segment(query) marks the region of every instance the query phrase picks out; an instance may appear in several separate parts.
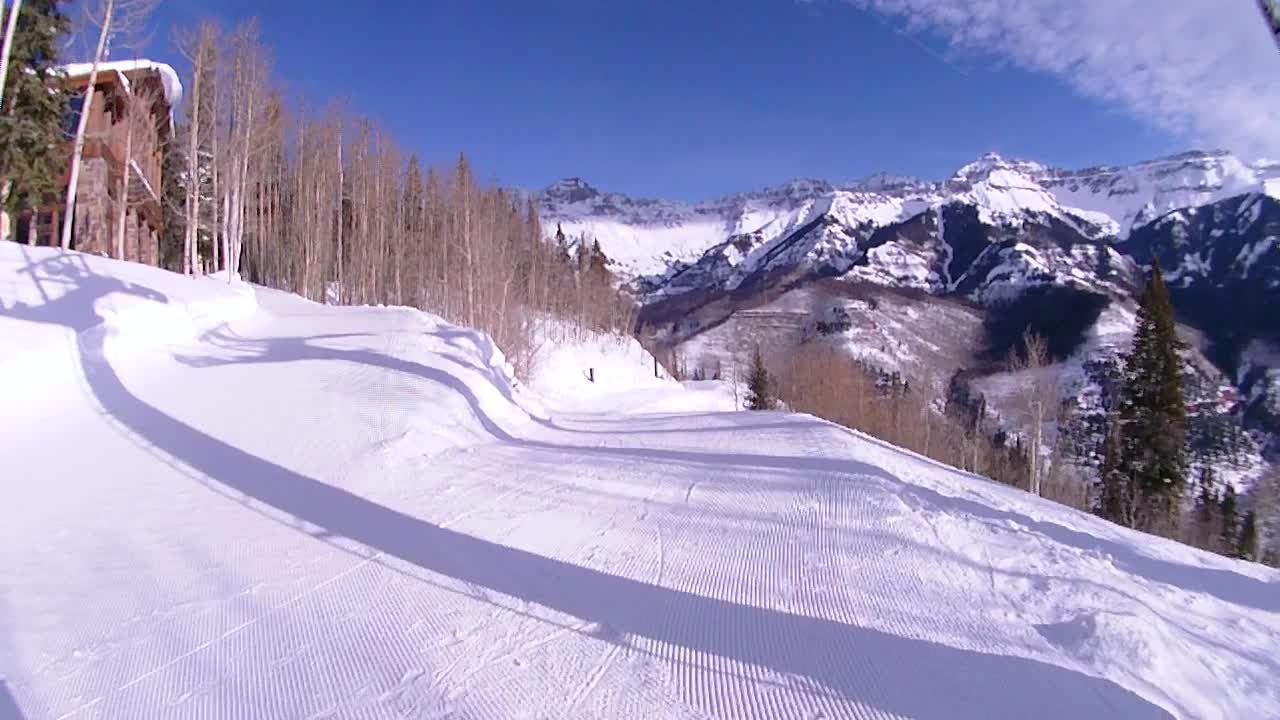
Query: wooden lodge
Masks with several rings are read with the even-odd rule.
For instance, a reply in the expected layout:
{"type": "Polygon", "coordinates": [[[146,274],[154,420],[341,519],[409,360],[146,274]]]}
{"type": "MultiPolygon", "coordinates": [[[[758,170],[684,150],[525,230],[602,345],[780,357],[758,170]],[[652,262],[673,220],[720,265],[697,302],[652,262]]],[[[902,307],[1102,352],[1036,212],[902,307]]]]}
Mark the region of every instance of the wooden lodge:
{"type": "MultiPolygon", "coordinates": [[[[72,250],[117,257],[118,220],[124,203],[123,259],[157,265],[159,252],[158,240],[164,226],[161,198],[164,147],[173,136],[172,105],[179,91],[176,76],[168,66],[144,61],[102,63],[95,81],[80,172],[72,231],[72,250]]],[[[44,207],[39,213],[28,213],[18,219],[14,239],[40,245],[59,245],[66,196],[44,207]]],[[[69,157],[74,134],[85,104],[91,65],[81,64],[65,67],[65,87],[72,93],[71,108],[64,122],[69,157]]]]}

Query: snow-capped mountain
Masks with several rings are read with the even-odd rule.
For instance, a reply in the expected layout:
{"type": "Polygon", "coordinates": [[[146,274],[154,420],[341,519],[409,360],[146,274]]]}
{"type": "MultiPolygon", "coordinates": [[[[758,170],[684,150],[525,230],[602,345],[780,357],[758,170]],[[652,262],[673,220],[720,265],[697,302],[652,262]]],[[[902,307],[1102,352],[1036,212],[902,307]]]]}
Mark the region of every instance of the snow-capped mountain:
{"type": "MultiPolygon", "coordinates": [[[[954,291],[961,281],[945,219],[962,208],[972,208],[979,223],[993,229],[996,242],[1023,235],[1028,227],[1062,240],[1115,244],[1140,228],[1175,211],[1197,208],[1246,194],[1280,197],[1280,162],[1245,163],[1229,153],[1191,152],[1129,166],[1065,170],[988,153],[944,180],[931,182],[881,173],[857,182],[838,185],[823,180],[799,179],[774,187],[695,204],[630,197],[598,190],[579,178],[559,182],[540,194],[545,222],[571,235],[597,238],[619,274],[644,295],[677,293],[711,285],[733,290],[752,278],[786,269],[808,269],[824,275],[855,273],[855,277],[940,291],[954,291]],[[894,234],[882,231],[915,220],[932,223],[933,240],[916,238],[916,247],[906,248],[894,234]]],[[[1016,248],[1000,247],[987,260],[1007,270],[1019,265],[1032,272],[1084,262],[1123,263],[1106,248],[1090,248],[1066,264],[1062,258],[1026,256],[1016,248]]],[[[970,287],[982,300],[986,287],[970,287]]]]}
{"type": "Polygon", "coordinates": [[[804,342],[806,328],[837,305],[854,320],[844,342],[857,354],[906,373],[927,372],[941,380],[964,369],[980,391],[1001,373],[993,362],[1029,326],[1048,336],[1074,383],[1068,392],[1094,395],[1105,378],[1094,370],[1110,368],[1132,332],[1135,297],[1148,267],[1158,259],[1166,273],[1181,320],[1196,338],[1191,358],[1202,411],[1256,431],[1256,449],[1237,455],[1249,467],[1260,449],[1280,450],[1280,288],[1280,162],[1246,163],[1226,152],[1190,152],[1128,166],[1066,170],[988,153],[939,182],[882,173],[844,185],[810,178],[696,204],[633,198],[597,190],[579,179],[558,183],[541,195],[545,222],[569,236],[598,238],[617,275],[633,289],[644,305],[642,324],[695,362],[702,353],[787,318],[796,342],[804,342]],[[951,312],[941,299],[971,304],[974,320],[930,328],[886,315],[896,296],[869,305],[792,296],[820,281],[865,292],[917,293],[920,317],[951,312]],[[770,308],[794,305],[817,310],[773,312],[770,308]],[[939,333],[956,334],[939,345],[939,333]]]}

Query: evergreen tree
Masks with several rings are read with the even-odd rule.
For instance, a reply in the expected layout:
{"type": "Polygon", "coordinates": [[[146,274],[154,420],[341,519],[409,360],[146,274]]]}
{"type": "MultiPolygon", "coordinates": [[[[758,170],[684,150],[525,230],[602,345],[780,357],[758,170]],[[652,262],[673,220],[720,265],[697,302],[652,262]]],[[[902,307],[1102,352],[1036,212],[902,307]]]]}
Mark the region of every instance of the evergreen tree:
{"type": "Polygon", "coordinates": [[[1095,508],[1097,514],[1113,522],[1129,527],[1135,527],[1135,491],[1133,481],[1122,462],[1123,449],[1119,419],[1113,415],[1108,418],[1106,426],[1103,451],[1103,464],[1100,472],[1098,496],[1095,508]]]}
{"type": "Polygon", "coordinates": [[[1216,550],[1216,535],[1215,530],[1219,525],[1218,519],[1220,499],[1218,495],[1216,481],[1211,466],[1205,466],[1201,474],[1199,482],[1199,488],[1195,502],[1194,518],[1195,524],[1195,541],[1197,545],[1205,549],[1216,550]]]}
{"type": "Polygon", "coordinates": [[[66,137],[62,126],[68,107],[68,98],[57,75],[59,38],[69,29],[69,21],[60,8],[61,0],[27,0],[19,14],[8,69],[3,107],[0,117],[0,187],[9,189],[4,200],[5,209],[16,213],[38,207],[62,191],[62,177],[67,165],[66,137]]]}
{"type": "Polygon", "coordinates": [[[1238,503],[1235,488],[1228,482],[1219,506],[1221,519],[1220,539],[1223,550],[1228,553],[1237,546],[1240,534],[1238,512],[1238,503]]]}
{"type": "Polygon", "coordinates": [[[1185,488],[1187,415],[1182,385],[1183,366],[1173,310],[1158,262],[1153,260],[1152,272],[1141,297],[1133,346],[1125,361],[1124,379],[1120,400],[1120,452],[1117,469],[1132,482],[1135,493],[1135,526],[1148,530],[1167,529],[1176,523],[1185,488]]]}
{"type": "Polygon", "coordinates": [[[571,261],[567,239],[559,223],[555,234],[555,240],[556,256],[560,263],[567,267],[571,261]]]}
{"type": "MultiPolygon", "coordinates": [[[[164,228],[158,239],[159,246],[157,262],[158,266],[176,272],[183,271],[183,253],[187,220],[184,206],[186,194],[185,188],[187,164],[178,143],[164,143],[161,149],[163,166],[161,190],[161,204],[164,220],[164,228]]],[[[247,273],[252,273],[255,269],[251,262],[246,269],[247,273]]]]}
{"type": "Polygon", "coordinates": [[[1251,510],[1245,517],[1242,525],[1239,539],[1236,547],[1237,557],[1248,560],[1256,560],[1259,541],[1256,513],[1251,510]]]}
{"type": "Polygon", "coordinates": [[[753,354],[751,370],[748,385],[747,407],[752,410],[772,410],[776,404],[772,387],[772,379],[765,364],[760,348],[756,346],[753,354]]]}
{"type": "Polygon", "coordinates": [[[594,240],[590,246],[585,265],[585,272],[592,283],[597,287],[612,287],[611,278],[607,265],[608,259],[597,240],[594,240]]]}

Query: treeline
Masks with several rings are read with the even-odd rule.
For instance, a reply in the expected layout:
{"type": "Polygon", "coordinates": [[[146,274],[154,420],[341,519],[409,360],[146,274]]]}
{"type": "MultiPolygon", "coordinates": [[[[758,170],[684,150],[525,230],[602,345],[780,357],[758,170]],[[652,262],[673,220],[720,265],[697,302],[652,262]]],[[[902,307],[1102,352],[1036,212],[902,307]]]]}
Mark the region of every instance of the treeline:
{"type": "Polygon", "coordinates": [[[256,26],[249,22],[225,37],[211,24],[201,25],[188,44],[193,72],[177,142],[170,152],[173,181],[167,191],[169,261],[192,273],[226,268],[255,282],[330,303],[406,305],[421,308],[490,334],[519,370],[527,367],[536,328],[565,328],[565,323],[541,323],[547,316],[568,321],[569,328],[618,329],[628,327],[631,305],[617,294],[600,246],[547,241],[533,200],[512,191],[479,183],[464,154],[445,168],[425,167],[370,121],[335,109],[313,115],[289,105],[273,82],[267,54],[258,41],[256,26]]]}

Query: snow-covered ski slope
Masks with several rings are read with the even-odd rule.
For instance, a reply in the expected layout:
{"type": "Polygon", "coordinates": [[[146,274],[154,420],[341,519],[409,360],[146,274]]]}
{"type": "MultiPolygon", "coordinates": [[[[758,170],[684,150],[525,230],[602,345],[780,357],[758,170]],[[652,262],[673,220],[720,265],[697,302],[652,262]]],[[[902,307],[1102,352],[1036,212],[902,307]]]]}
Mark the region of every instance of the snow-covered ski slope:
{"type": "Polygon", "coordinates": [[[416,311],[388,308],[331,308],[276,292],[0,242],[0,718],[49,718],[1231,718],[1280,718],[1280,575],[1123,530],[797,414],[697,411],[673,384],[640,384],[590,413],[571,411],[512,382],[505,362],[483,336],[416,311]],[[663,412],[635,413],[661,394],[663,412]]]}

